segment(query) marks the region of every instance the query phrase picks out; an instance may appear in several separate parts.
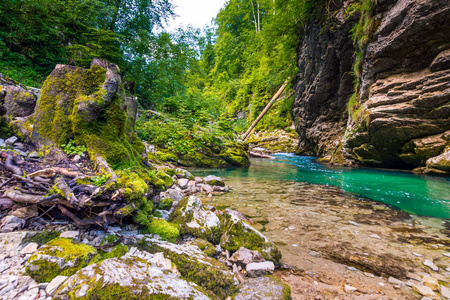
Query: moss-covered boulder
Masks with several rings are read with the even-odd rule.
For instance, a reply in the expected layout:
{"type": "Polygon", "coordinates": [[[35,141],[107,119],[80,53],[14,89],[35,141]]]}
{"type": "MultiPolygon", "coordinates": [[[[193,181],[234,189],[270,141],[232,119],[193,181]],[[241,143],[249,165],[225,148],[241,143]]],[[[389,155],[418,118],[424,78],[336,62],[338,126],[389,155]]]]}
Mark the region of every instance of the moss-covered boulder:
{"type": "Polygon", "coordinates": [[[146,237],[139,242],[139,247],[151,253],[163,252],[165,257],[169,258],[184,278],[197,284],[203,288],[206,294],[214,299],[224,299],[237,291],[238,282],[231,271],[226,268],[223,264],[214,259],[209,257],[196,246],[187,244],[174,244],[146,237]]]}
{"type": "Polygon", "coordinates": [[[281,257],[281,253],[275,245],[274,243],[269,240],[265,236],[255,229],[244,220],[241,219],[234,214],[225,212],[223,216],[223,233],[220,240],[221,247],[233,252],[238,250],[239,248],[244,247],[251,250],[256,250],[260,252],[266,260],[269,260],[279,265],[281,257]]]}
{"type": "Polygon", "coordinates": [[[138,250],[134,248],[125,255],[120,258],[107,259],[99,263],[91,265],[79,271],[68,279],[57,291],[57,298],[86,299],[180,299],[188,299],[205,300],[210,299],[201,290],[198,286],[180,278],[170,261],[160,255],[153,255],[147,252],[138,250]]]}
{"type": "Polygon", "coordinates": [[[58,275],[69,276],[86,266],[97,255],[97,251],[90,245],[72,243],[71,239],[61,238],[57,238],[52,240],[43,246],[28,259],[26,266],[26,273],[38,282],[49,282],[58,275]]]}
{"type": "Polygon", "coordinates": [[[182,199],[175,205],[169,217],[169,221],[179,224],[180,228],[180,234],[185,235],[189,235],[207,240],[215,244],[219,242],[221,234],[221,223],[217,215],[203,207],[201,200],[194,196],[190,196],[182,199]]]}
{"type": "Polygon", "coordinates": [[[9,121],[17,117],[26,117],[33,114],[37,99],[37,95],[23,87],[12,85],[0,85],[0,100],[6,110],[5,115],[9,121]]]}
{"type": "Polygon", "coordinates": [[[268,276],[255,278],[251,278],[247,280],[241,285],[237,294],[232,297],[233,300],[246,300],[253,299],[276,300],[291,300],[291,290],[289,286],[280,279],[276,277],[270,275],[268,276]]]}
{"type": "Polygon", "coordinates": [[[57,65],[42,86],[41,95],[35,110],[32,140],[41,148],[52,148],[56,149],[73,138],[78,145],[85,145],[92,160],[99,162],[98,157],[105,158],[108,163],[114,166],[128,166],[140,160],[141,154],[145,150],[144,146],[133,130],[135,119],[131,116],[135,109],[135,104],[132,99],[126,99],[124,90],[117,66],[102,60],[94,59],[89,69],[65,65],[57,65]]]}
{"type": "Polygon", "coordinates": [[[193,166],[202,167],[219,167],[242,166],[249,166],[250,163],[247,151],[248,148],[246,144],[234,142],[229,142],[224,145],[216,147],[220,149],[214,149],[205,147],[196,151],[191,151],[187,153],[177,153],[178,158],[177,162],[184,166],[195,167],[193,166]]]}

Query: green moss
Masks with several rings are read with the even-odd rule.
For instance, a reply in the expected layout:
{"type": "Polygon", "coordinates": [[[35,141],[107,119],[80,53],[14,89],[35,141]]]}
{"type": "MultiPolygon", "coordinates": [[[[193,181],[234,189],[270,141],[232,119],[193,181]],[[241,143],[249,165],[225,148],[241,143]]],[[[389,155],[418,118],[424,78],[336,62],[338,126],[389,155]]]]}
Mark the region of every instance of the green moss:
{"type": "Polygon", "coordinates": [[[241,148],[235,147],[230,147],[232,148],[227,148],[223,151],[220,153],[220,157],[224,159],[225,161],[233,166],[249,166],[250,164],[249,158],[246,150],[241,148]]]}
{"type": "Polygon", "coordinates": [[[178,158],[176,155],[170,152],[167,152],[157,151],[156,154],[159,159],[164,162],[168,162],[169,161],[173,162],[177,162],[178,158]]]}
{"type": "Polygon", "coordinates": [[[128,216],[135,212],[137,209],[135,205],[136,204],[130,203],[132,204],[128,204],[121,208],[116,210],[114,213],[115,218],[116,217],[123,218],[128,216]]]}
{"type": "Polygon", "coordinates": [[[128,251],[128,247],[126,246],[127,245],[119,244],[110,249],[110,252],[99,251],[99,255],[96,260],[95,262],[99,262],[106,259],[115,258],[119,258],[126,254],[128,251]]]}
{"type": "Polygon", "coordinates": [[[279,265],[281,258],[281,253],[272,242],[265,239],[261,234],[251,227],[251,225],[245,223],[241,220],[235,220],[227,214],[222,222],[225,224],[220,243],[221,247],[233,252],[238,250],[241,246],[251,250],[256,250],[260,252],[266,260],[270,260],[279,265]]]}
{"type": "Polygon", "coordinates": [[[162,200],[161,198],[159,205],[158,204],[158,209],[169,211],[172,207],[173,203],[173,200],[170,198],[163,198],[162,200]]]}
{"type": "Polygon", "coordinates": [[[148,244],[145,240],[141,240],[138,246],[142,249],[152,253],[163,252],[165,257],[169,258],[177,267],[180,273],[186,280],[194,282],[203,288],[205,293],[214,299],[224,299],[228,296],[232,295],[237,289],[234,283],[234,278],[222,264],[213,259],[206,259],[207,263],[198,261],[184,254],[179,254],[162,247],[155,244],[148,244]]]}
{"type": "Polygon", "coordinates": [[[97,255],[97,251],[91,246],[83,244],[74,244],[70,239],[62,238],[55,238],[49,242],[30,257],[26,269],[26,273],[38,282],[49,282],[58,275],[70,276],[82,268],[88,265],[92,258],[97,255]],[[54,257],[64,258],[64,263],[61,267],[55,262],[49,262],[43,255],[54,257]],[[64,265],[70,261],[73,263],[64,265]]]}
{"type": "Polygon", "coordinates": [[[59,147],[73,138],[77,145],[86,146],[90,157],[94,159],[98,156],[104,157],[108,163],[115,167],[139,165],[141,161],[140,155],[144,147],[142,143],[133,132],[125,107],[124,92],[121,87],[113,99],[109,103],[105,103],[106,90],[101,87],[106,77],[106,69],[94,64],[91,69],[73,68],[66,67],[54,70],[44,83],[36,111],[36,118],[33,135],[39,142],[40,146],[53,145],[59,147]],[[99,115],[93,118],[87,115],[83,109],[79,110],[78,107],[96,107],[99,115]]]}
{"type": "Polygon", "coordinates": [[[215,255],[216,253],[216,249],[213,244],[203,239],[195,239],[192,243],[197,246],[201,250],[208,256],[211,257],[215,255]]]}
{"type": "Polygon", "coordinates": [[[152,218],[151,222],[147,228],[142,232],[145,233],[149,233],[158,235],[163,239],[171,242],[175,242],[178,237],[180,233],[178,227],[178,225],[168,222],[163,219],[159,218],[152,218]]]}
{"type": "Polygon", "coordinates": [[[46,231],[41,232],[36,235],[35,235],[28,239],[26,239],[26,242],[34,242],[38,244],[40,246],[47,243],[52,240],[60,236],[61,233],[57,231],[48,230],[44,230],[46,231]]]}
{"type": "Polygon", "coordinates": [[[169,217],[169,221],[179,224],[180,232],[181,235],[188,235],[204,239],[212,243],[216,244],[220,241],[221,231],[220,226],[216,226],[208,227],[204,224],[199,224],[199,227],[191,227],[186,224],[195,221],[193,211],[192,209],[187,209],[189,197],[185,197],[177,203],[169,217]]]}
{"type": "Polygon", "coordinates": [[[131,287],[124,287],[117,284],[110,285],[104,286],[103,281],[99,281],[91,288],[90,288],[86,296],[82,298],[76,298],[72,292],[71,299],[99,300],[109,300],[113,299],[124,300],[173,300],[178,299],[164,294],[150,294],[147,288],[145,287],[141,290],[139,294],[136,294],[136,290],[131,287]]]}
{"type": "Polygon", "coordinates": [[[348,101],[347,108],[348,112],[352,117],[353,121],[358,122],[359,114],[357,111],[359,107],[359,95],[358,93],[360,85],[360,79],[362,63],[364,58],[364,48],[368,43],[375,29],[375,24],[373,16],[373,8],[377,1],[371,0],[357,0],[348,7],[347,12],[348,16],[358,13],[360,16],[359,20],[351,30],[353,40],[357,49],[355,61],[353,67],[353,74],[355,78],[354,83],[354,92],[348,101]]]}

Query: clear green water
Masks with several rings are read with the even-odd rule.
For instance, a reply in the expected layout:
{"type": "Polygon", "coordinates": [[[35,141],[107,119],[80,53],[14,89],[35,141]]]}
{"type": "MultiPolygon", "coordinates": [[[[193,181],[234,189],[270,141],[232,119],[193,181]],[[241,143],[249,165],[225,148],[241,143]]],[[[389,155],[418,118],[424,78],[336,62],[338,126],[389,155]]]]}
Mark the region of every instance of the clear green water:
{"type": "Polygon", "coordinates": [[[314,157],[297,156],[292,154],[276,154],[277,160],[257,159],[252,159],[250,168],[211,169],[193,170],[193,174],[202,176],[213,174],[227,178],[248,177],[303,182],[336,186],[347,192],[391,205],[412,214],[442,218],[450,218],[450,177],[444,177],[416,175],[408,172],[358,168],[350,168],[334,167],[314,162],[314,157]]]}

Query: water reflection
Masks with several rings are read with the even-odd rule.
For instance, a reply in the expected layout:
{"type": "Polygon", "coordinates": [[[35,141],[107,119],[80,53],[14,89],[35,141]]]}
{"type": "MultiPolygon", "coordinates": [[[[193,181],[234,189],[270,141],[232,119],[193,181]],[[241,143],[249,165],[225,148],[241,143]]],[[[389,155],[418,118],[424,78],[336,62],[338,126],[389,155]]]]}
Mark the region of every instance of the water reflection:
{"type": "Polygon", "coordinates": [[[450,218],[450,178],[444,177],[415,175],[407,172],[369,169],[357,168],[359,169],[332,167],[315,162],[313,157],[298,156],[291,154],[278,154],[276,160],[252,159],[252,165],[248,168],[212,169],[193,169],[194,174],[202,175],[213,174],[228,178],[258,178],[268,180],[276,180],[302,182],[337,186],[345,191],[359,195],[394,206],[413,214],[445,218],[450,218]]]}

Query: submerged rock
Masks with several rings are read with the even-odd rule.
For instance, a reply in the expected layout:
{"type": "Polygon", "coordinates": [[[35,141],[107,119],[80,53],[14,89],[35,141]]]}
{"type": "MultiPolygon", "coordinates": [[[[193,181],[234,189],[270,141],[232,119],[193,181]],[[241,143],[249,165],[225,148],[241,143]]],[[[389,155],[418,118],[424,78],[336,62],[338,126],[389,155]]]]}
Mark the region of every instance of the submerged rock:
{"type": "Polygon", "coordinates": [[[206,183],[212,186],[225,186],[225,184],[222,178],[219,177],[214,175],[209,175],[205,177],[204,180],[206,183]]]}
{"type": "Polygon", "coordinates": [[[238,300],[252,300],[256,299],[273,300],[286,300],[291,299],[291,291],[289,285],[283,283],[280,279],[273,276],[264,276],[266,277],[251,278],[247,280],[240,286],[239,293],[234,295],[233,299],[238,300]]]}

